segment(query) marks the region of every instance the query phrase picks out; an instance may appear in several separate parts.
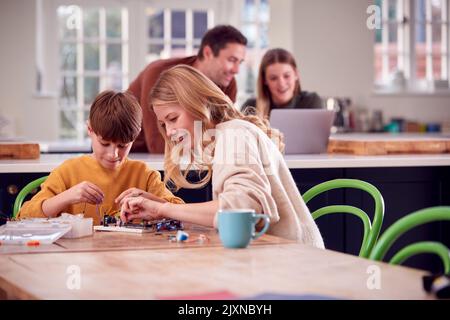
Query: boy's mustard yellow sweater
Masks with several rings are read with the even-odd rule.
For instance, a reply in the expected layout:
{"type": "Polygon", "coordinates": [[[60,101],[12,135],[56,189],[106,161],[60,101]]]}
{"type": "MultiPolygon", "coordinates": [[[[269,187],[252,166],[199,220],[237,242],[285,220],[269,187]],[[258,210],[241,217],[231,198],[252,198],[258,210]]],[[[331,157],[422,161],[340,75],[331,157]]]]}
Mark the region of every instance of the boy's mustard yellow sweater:
{"type": "Polygon", "coordinates": [[[127,159],[119,168],[112,170],[103,168],[92,155],[84,155],[79,157],[67,160],[57,168],[53,170],[47,179],[41,186],[41,191],[36,194],[32,199],[24,204],[19,213],[19,218],[34,217],[46,217],[42,210],[42,203],[46,200],[84,181],[88,181],[98,186],[104,192],[104,198],[103,203],[98,206],[98,213],[95,205],[87,203],[81,203],[70,205],[63,211],[72,214],[84,213],[84,217],[92,217],[95,224],[99,225],[102,214],[107,213],[111,213],[120,209],[114,202],[115,198],[124,191],[130,188],[135,187],[153,194],[172,203],[184,203],[181,199],[173,195],[165,186],[158,171],[150,169],[144,162],[127,159]]]}

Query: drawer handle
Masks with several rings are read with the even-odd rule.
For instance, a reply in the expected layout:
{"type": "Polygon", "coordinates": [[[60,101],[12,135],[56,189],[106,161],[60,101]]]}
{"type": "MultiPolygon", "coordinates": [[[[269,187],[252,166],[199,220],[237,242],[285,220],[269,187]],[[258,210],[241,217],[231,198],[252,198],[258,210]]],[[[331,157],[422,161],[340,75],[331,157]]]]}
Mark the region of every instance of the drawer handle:
{"type": "Polygon", "coordinates": [[[16,195],[18,192],[19,191],[17,186],[13,184],[12,185],[8,185],[7,188],[7,192],[11,195],[16,195]]]}

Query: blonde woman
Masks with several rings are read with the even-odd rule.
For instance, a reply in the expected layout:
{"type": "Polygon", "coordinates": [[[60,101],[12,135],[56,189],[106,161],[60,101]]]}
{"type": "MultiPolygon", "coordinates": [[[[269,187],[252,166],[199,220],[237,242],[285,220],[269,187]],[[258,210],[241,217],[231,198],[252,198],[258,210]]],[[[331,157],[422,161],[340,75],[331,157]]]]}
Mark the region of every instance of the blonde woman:
{"type": "Polygon", "coordinates": [[[268,233],[318,247],[324,248],[322,237],[303,200],[276,143],[279,134],[256,116],[245,116],[234,108],[231,101],[211,80],[195,69],[186,65],[178,65],[162,73],[151,93],[152,108],[157,117],[159,129],[165,140],[165,182],[176,188],[201,188],[212,178],[213,201],[178,205],[154,201],[144,197],[134,197],[126,196],[121,199],[121,218],[124,222],[137,218],[151,219],[170,218],[212,227],[216,225],[216,214],[219,209],[227,209],[250,208],[269,217],[271,222],[268,233]],[[189,169],[205,171],[206,175],[197,183],[190,182],[186,177],[189,169]]]}
{"type": "Polygon", "coordinates": [[[302,91],[296,61],[290,52],[281,48],[274,48],[266,52],[261,61],[257,82],[257,97],[249,99],[243,104],[242,108],[243,114],[256,114],[264,119],[268,119],[270,115],[271,110],[277,108],[299,108],[303,109],[314,108],[322,108],[323,104],[321,99],[318,94],[314,92],[302,91]]]}

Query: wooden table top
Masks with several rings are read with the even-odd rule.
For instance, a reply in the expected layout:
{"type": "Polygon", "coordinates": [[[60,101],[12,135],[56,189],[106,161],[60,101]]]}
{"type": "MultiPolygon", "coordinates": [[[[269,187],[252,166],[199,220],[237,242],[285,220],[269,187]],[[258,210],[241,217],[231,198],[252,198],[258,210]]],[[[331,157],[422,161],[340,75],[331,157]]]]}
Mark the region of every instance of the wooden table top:
{"type": "Polygon", "coordinates": [[[0,298],[6,298],[43,299],[155,299],[227,291],[238,297],[247,297],[264,293],[296,294],[316,294],[345,299],[425,299],[430,297],[422,290],[421,271],[390,265],[327,250],[322,250],[294,243],[256,245],[256,243],[245,249],[228,249],[218,246],[189,247],[178,250],[169,250],[163,248],[132,250],[28,254],[0,255],[0,298]],[[380,288],[369,289],[371,267],[377,269],[380,276],[380,288]],[[73,267],[76,271],[80,287],[73,287],[73,267]]]}
{"type": "MultiPolygon", "coordinates": [[[[65,252],[107,251],[116,250],[133,250],[156,249],[169,249],[193,247],[213,247],[222,246],[217,231],[214,229],[185,223],[185,230],[189,235],[189,240],[182,242],[170,241],[169,236],[175,235],[177,231],[171,232],[162,232],[161,234],[149,233],[137,234],[133,233],[111,232],[102,232],[94,231],[92,236],[75,239],[60,239],[53,244],[49,245],[30,246],[22,245],[0,245],[0,254],[48,253],[65,252]],[[199,241],[200,234],[206,236],[206,241],[199,241]]],[[[293,243],[293,241],[265,234],[251,243],[254,245],[293,243]]]]}

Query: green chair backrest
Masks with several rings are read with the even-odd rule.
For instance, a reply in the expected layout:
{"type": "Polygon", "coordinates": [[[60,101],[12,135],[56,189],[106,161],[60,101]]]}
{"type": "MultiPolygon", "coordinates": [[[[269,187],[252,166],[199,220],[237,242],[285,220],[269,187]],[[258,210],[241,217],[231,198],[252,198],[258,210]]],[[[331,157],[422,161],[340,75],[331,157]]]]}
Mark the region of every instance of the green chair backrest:
{"type": "Polygon", "coordinates": [[[46,180],[48,176],[44,176],[28,183],[18,194],[14,203],[13,212],[13,218],[16,218],[18,213],[20,210],[24,200],[27,195],[32,191],[37,188],[46,180]]]}
{"type": "MultiPolygon", "coordinates": [[[[400,219],[393,224],[382,234],[370,255],[370,259],[381,261],[396,240],[404,233],[415,227],[429,222],[450,220],[450,206],[438,206],[415,211],[400,219]]],[[[450,274],[450,251],[446,246],[438,242],[417,242],[406,247],[399,251],[389,262],[392,264],[400,264],[410,257],[422,253],[433,253],[438,255],[442,260],[446,274],[450,274]]]]}
{"type": "Polygon", "coordinates": [[[333,205],[324,207],[317,210],[312,213],[313,218],[316,219],[324,215],[338,213],[346,213],[354,215],[358,217],[362,220],[364,229],[364,234],[359,254],[359,256],[367,258],[369,257],[370,253],[376,242],[381,229],[384,215],[384,200],[379,190],[371,184],[357,179],[336,179],[324,182],[313,187],[305,193],[303,195],[303,200],[307,203],[316,196],[322,193],[333,189],[342,188],[350,188],[359,189],[367,192],[371,195],[375,202],[375,206],[373,220],[372,224],[367,214],[360,209],[353,206],[343,205],[333,205]]]}

